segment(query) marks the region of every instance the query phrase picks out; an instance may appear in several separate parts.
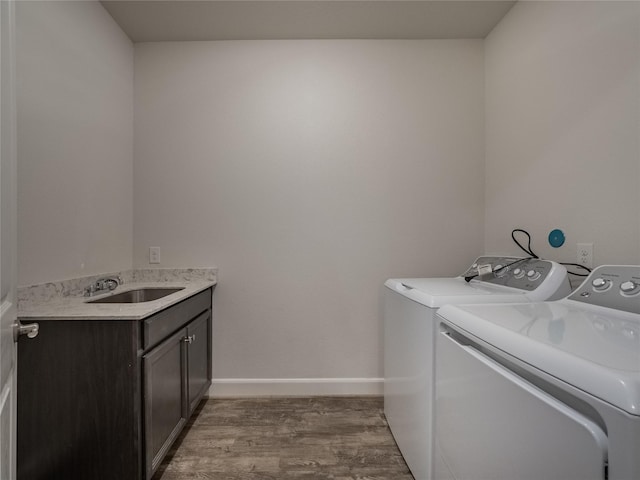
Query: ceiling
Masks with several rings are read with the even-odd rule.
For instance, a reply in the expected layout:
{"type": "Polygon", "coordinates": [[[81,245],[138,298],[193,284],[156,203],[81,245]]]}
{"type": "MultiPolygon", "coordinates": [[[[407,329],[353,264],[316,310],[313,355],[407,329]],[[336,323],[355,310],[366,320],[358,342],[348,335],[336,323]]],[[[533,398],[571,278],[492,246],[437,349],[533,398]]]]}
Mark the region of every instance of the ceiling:
{"type": "Polygon", "coordinates": [[[101,0],[102,4],[133,42],[172,41],[288,39],[427,39],[484,38],[511,8],[516,1],[499,0],[267,0],[101,0]]]}

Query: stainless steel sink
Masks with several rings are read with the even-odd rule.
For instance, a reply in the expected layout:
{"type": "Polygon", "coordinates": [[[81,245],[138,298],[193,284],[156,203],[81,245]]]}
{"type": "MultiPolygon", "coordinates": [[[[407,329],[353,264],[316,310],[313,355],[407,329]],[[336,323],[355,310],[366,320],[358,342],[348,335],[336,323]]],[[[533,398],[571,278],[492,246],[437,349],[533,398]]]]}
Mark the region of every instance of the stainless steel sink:
{"type": "Polygon", "coordinates": [[[87,303],[138,303],[147,302],[159,299],[184,289],[183,287],[179,288],[143,288],[131,290],[86,302],[87,303]]]}

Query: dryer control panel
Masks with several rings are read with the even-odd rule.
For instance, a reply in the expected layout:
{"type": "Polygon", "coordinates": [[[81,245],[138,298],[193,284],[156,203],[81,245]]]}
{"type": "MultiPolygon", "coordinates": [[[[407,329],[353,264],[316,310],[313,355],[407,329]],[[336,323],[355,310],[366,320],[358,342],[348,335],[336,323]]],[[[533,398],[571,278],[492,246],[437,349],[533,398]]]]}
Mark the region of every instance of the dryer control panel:
{"type": "Polygon", "coordinates": [[[537,290],[554,271],[554,264],[557,270],[563,270],[561,274],[566,275],[565,269],[551,261],[526,257],[515,257],[481,256],[473,264],[462,276],[466,278],[498,285],[529,291],[537,290]]]}
{"type": "Polygon", "coordinates": [[[596,268],[574,293],[569,298],[569,299],[589,304],[611,308],[632,313],[640,314],[640,266],[622,266],[607,265],[596,268]]]}

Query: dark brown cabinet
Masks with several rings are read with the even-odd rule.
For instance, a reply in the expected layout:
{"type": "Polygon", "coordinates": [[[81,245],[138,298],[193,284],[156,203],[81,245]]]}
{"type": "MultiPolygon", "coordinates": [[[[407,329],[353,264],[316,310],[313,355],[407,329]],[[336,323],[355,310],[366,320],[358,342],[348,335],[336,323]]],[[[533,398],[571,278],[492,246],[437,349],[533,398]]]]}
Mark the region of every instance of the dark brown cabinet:
{"type": "Polygon", "coordinates": [[[18,342],[18,480],[88,479],[97,480],[149,480],[211,384],[211,317],[212,289],[208,289],[143,320],[40,320],[40,333],[37,338],[18,342]]]}
{"type": "Polygon", "coordinates": [[[184,378],[184,354],[183,350],[185,334],[185,329],[168,339],[159,346],[143,357],[145,410],[145,464],[146,475],[149,479],[157,467],[186,422],[184,378]]]}
{"type": "Polygon", "coordinates": [[[211,364],[209,360],[210,317],[207,311],[195,319],[182,329],[143,356],[145,415],[145,465],[146,477],[150,479],[157,468],[211,384],[211,364]]]}
{"type": "Polygon", "coordinates": [[[211,370],[211,361],[209,361],[209,352],[210,348],[208,339],[211,338],[210,324],[205,317],[202,316],[192,322],[187,328],[188,347],[187,352],[188,384],[188,393],[187,398],[188,416],[190,416],[198,405],[200,400],[207,392],[211,384],[212,371],[211,370]]]}

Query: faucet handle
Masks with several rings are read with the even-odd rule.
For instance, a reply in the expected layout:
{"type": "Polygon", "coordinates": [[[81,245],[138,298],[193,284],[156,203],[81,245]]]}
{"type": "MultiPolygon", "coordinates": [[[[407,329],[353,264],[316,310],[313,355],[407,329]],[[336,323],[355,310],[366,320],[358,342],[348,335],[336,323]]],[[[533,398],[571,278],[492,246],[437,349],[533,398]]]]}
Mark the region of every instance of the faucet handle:
{"type": "Polygon", "coordinates": [[[93,284],[89,286],[84,289],[84,296],[91,296],[97,292],[108,290],[110,291],[115,289],[122,284],[122,280],[120,276],[113,277],[102,278],[98,280],[93,284]]]}

